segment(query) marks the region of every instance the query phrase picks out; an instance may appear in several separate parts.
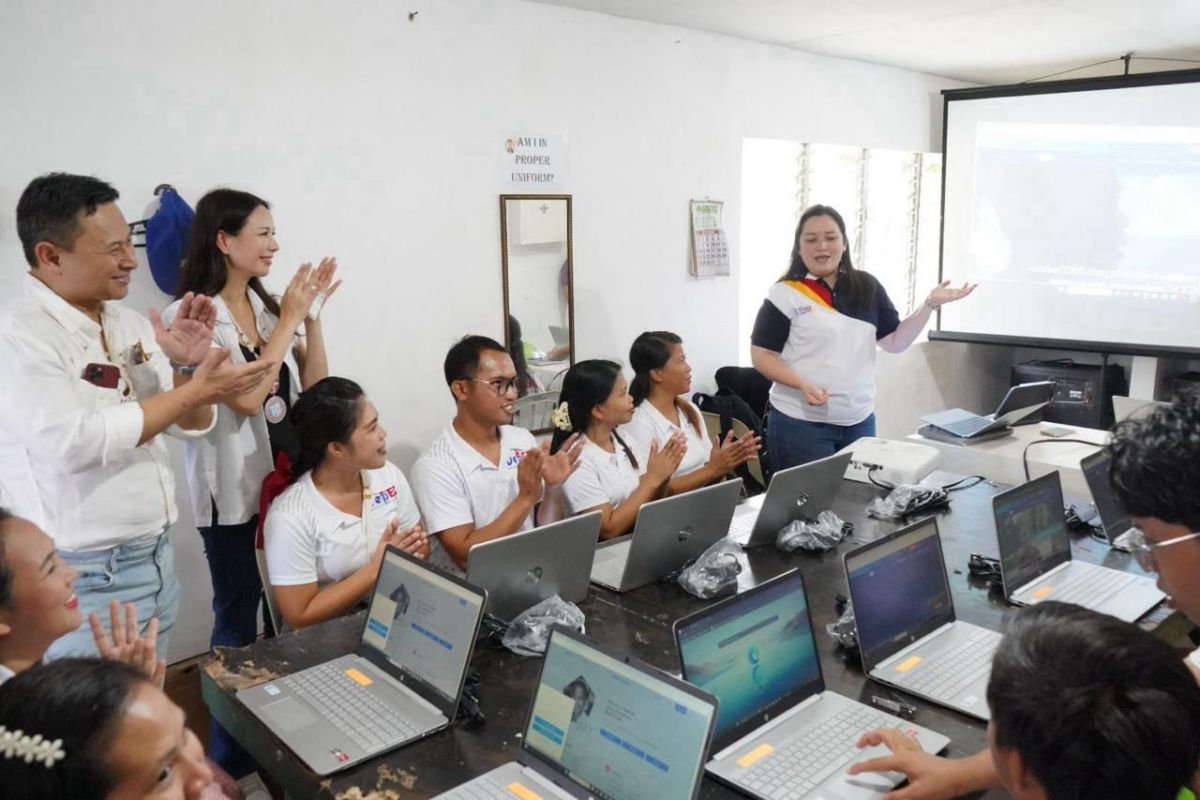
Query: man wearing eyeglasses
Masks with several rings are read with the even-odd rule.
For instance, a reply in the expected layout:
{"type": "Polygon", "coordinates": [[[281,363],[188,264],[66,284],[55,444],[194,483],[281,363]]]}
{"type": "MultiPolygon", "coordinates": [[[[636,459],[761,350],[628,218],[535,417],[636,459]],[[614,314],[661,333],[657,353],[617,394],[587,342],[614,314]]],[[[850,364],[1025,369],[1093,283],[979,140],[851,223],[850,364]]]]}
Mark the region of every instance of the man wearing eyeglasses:
{"type": "Polygon", "coordinates": [[[580,450],[571,440],[552,457],[547,444],[540,446],[529,431],[511,425],[518,377],[511,357],[500,343],[483,336],[466,336],[451,348],[444,362],[444,376],[457,406],[454,420],[416,462],[412,474],[412,486],[432,541],[430,563],[462,575],[472,546],[561,519],[564,514],[560,485],[577,468],[580,450]]]}

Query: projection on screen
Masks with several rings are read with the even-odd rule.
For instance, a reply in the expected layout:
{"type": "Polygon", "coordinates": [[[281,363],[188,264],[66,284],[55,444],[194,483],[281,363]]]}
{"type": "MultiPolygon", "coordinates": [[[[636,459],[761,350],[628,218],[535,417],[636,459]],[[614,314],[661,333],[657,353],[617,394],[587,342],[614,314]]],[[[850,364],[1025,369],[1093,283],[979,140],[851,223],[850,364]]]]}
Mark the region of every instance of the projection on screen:
{"type": "Polygon", "coordinates": [[[944,308],[941,327],[946,331],[1137,345],[1200,348],[1200,85],[1190,84],[949,102],[948,111],[943,278],[981,284],[972,298],[944,308]]]}

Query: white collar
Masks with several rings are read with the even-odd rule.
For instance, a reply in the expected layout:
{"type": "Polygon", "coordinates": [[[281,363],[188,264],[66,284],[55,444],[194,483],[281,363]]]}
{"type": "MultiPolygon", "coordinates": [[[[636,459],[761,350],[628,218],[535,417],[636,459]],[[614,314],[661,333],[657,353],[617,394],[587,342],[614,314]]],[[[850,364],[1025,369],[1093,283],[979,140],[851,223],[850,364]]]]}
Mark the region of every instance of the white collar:
{"type": "MultiPolygon", "coordinates": [[[[71,333],[81,332],[97,335],[102,331],[100,325],[86,314],[72,305],[50,287],[30,273],[24,275],[24,292],[36,301],[52,318],[71,333]]],[[[119,308],[115,302],[107,301],[101,304],[101,315],[105,322],[114,321],[119,308]]]]}

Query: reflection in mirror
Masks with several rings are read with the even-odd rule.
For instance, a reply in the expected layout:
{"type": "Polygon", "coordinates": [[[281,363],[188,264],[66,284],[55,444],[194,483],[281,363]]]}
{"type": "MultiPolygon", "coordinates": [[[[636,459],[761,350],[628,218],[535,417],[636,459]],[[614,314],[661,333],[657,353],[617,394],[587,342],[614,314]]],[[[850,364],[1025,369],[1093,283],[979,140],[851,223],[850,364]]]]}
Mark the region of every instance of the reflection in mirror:
{"type": "Polygon", "coordinates": [[[501,220],[506,336],[506,342],[517,368],[519,385],[514,424],[537,432],[550,430],[550,419],[565,372],[573,362],[573,267],[571,255],[571,196],[501,195],[501,220]]]}

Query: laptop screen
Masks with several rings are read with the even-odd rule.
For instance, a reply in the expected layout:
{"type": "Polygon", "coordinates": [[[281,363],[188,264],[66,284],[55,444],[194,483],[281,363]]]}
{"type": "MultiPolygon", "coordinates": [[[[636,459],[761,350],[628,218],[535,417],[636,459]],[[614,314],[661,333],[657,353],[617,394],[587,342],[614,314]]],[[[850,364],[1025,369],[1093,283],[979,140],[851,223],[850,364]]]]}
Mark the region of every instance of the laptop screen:
{"type": "Polygon", "coordinates": [[[727,601],[721,608],[678,627],[677,636],[684,677],[690,683],[717,696],[720,702],[716,733],[717,749],[741,735],[768,719],[801,701],[804,690],[812,693],[823,689],[817,654],[800,574],[794,570],[758,590],[727,601]]]}
{"type": "Polygon", "coordinates": [[[599,798],[691,798],[701,777],[715,705],[649,673],[599,651],[585,643],[556,631],[550,640],[522,746],[599,798]]]}
{"type": "Polygon", "coordinates": [[[860,646],[868,669],[941,626],[954,620],[954,611],[947,582],[936,522],[931,518],[846,556],[846,571],[855,613],[860,646]]]}
{"type": "Polygon", "coordinates": [[[1130,518],[1118,501],[1111,487],[1109,479],[1110,457],[1107,450],[1102,450],[1082,460],[1081,467],[1092,495],[1106,535],[1110,542],[1130,529],[1133,525],[1130,518]]]}
{"type": "Polygon", "coordinates": [[[415,677],[434,690],[435,694],[446,702],[456,702],[482,611],[483,595],[449,579],[436,570],[388,551],[382,564],[362,636],[363,644],[381,654],[389,664],[404,676],[415,677]]]}
{"type": "Polygon", "coordinates": [[[1066,531],[1062,496],[1058,473],[1053,472],[996,496],[993,501],[996,528],[1001,561],[1002,577],[1006,594],[1011,594],[1034,579],[1060,564],[1070,560],[1070,546],[1066,531]]]}

